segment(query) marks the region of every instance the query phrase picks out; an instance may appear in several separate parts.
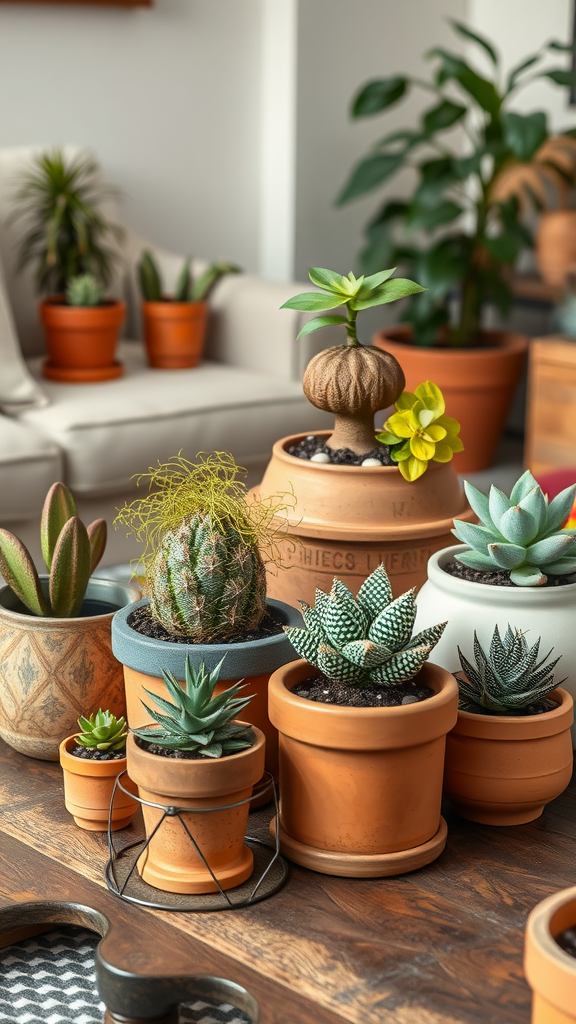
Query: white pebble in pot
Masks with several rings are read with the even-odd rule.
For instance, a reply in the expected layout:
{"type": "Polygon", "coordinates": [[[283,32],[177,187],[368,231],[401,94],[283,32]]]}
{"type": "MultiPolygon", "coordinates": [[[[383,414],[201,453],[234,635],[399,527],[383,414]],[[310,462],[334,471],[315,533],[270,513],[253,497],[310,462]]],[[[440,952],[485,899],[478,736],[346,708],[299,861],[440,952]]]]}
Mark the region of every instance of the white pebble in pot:
{"type": "Polygon", "coordinates": [[[330,462],[330,457],[327,453],[323,452],[318,452],[311,457],[310,461],[317,463],[321,463],[325,464],[330,462]]]}
{"type": "Polygon", "coordinates": [[[371,467],[382,466],[381,460],[374,458],[366,458],[361,464],[362,466],[371,467]]]}

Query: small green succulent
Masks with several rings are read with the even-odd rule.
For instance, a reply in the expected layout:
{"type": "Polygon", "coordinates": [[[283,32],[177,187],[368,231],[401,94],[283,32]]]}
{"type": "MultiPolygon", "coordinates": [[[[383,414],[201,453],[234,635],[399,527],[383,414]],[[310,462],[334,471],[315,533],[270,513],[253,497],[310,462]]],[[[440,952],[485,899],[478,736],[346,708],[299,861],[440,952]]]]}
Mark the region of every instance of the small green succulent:
{"type": "Polygon", "coordinates": [[[350,686],[395,686],[410,680],[417,674],[444,631],[445,622],[427,629],[413,637],[412,633],[416,614],[415,589],[393,600],[391,587],[384,565],[380,564],[363,583],[356,598],[344,583],[335,578],[329,595],[317,589],[315,607],[301,601],[302,613],[306,628],[284,627],[292,645],[298,654],[320,670],[329,679],[350,686]]]}
{"type": "Polygon", "coordinates": [[[142,701],[144,708],[160,727],[151,726],[133,730],[135,737],[168,749],[197,753],[204,757],[217,758],[238,752],[253,745],[255,736],[251,728],[233,721],[250,702],[252,696],[237,698],[245,684],[235,684],[216,697],[213,696],[223,661],[209,673],[203,663],[197,668],[192,666],[187,655],[185,670],[185,687],[181,685],[170,671],[162,671],[168,692],[174,703],[145,689],[157,707],[166,713],[162,714],[149,707],[142,701]]]}
{"type": "Polygon", "coordinates": [[[117,718],[111,711],[99,709],[96,713],[91,714],[89,718],[82,716],[78,717],[78,723],[82,731],[76,738],[77,743],[85,748],[98,750],[103,752],[121,750],[125,745],[128,732],[124,717],[117,718]]]}
{"type": "Polygon", "coordinates": [[[474,632],[474,646],[475,666],[469,662],[458,647],[461,668],[465,678],[456,675],[460,694],[460,708],[469,712],[508,715],[519,713],[543,700],[555,687],[562,684],[554,682],[554,670],[561,656],[549,663],[551,651],[538,662],[541,638],[530,648],[523,632],[518,629],[514,630],[508,625],[503,641],[496,625],[487,655],[474,632]]]}
{"type": "Polygon", "coordinates": [[[70,305],[77,307],[96,307],[101,303],[103,296],[103,290],[94,275],[87,273],[72,278],[68,283],[66,294],[67,300],[70,305]]]}
{"type": "Polygon", "coordinates": [[[518,586],[545,585],[549,575],[562,576],[576,573],[576,530],[561,528],[571,511],[576,491],[576,485],[566,488],[550,502],[530,472],[526,471],[515,484],[509,497],[492,484],[488,498],[467,480],[464,485],[469,503],[480,520],[480,525],[454,520],[454,535],[472,549],[454,556],[463,564],[478,571],[508,571],[512,582],[518,586]]]}
{"type": "MultiPolygon", "coordinates": [[[[228,274],[241,272],[241,268],[237,265],[232,263],[211,263],[195,280],[191,273],[191,260],[187,257],[182,266],[176,284],[172,301],[179,302],[206,302],[220,278],[228,274]]],[[[138,265],[138,273],[141,292],[145,301],[152,302],[160,302],[163,297],[163,286],[161,274],[156,260],[150,251],[145,250],[138,265]]]]}

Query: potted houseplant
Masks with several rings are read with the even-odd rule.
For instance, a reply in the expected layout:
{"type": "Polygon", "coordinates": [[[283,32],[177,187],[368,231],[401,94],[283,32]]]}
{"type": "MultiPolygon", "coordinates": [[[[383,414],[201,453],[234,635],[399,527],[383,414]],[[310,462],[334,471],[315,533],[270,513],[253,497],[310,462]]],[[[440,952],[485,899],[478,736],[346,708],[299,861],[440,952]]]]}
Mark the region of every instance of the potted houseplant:
{"type": "Polygon", "coordinates": [[[526,928],[524,967],[526,978],[533,991],[532,1024],[573,1024],[576,1018],[576,886],[550,896],[538,904],[531,913],[526,928]]]}
{"type": "Polygon", "coordinates": [[[185,260],[179,275],[173,296],[167,296],[164,292],[160,271],[151,252],[145,251],[138,266],[139,282],[143,300],[142,304],[144,337],[149,364],[155,368],[171,369],[194,367],[200,362],[205,342],[209,295],[220,279],[226,274],[240,272],[240,267],[230,263],[212,263],[196,279],[192,278],[190,260],[185,260]]]}
{"type": "Polygon", "coordinates": [[[410,390],[422,379],[433,378],[445,392],[452,412],[461,423],[465,451],[457,458],[458,471],[477,471],[490,465],[525,359],[527,338],[508,331],[484,329],[481,314],[490,303],[504,316],[512,303],[508,277],[521,252],[533,244],[522,214],[527,204],[539,206],[542,187],[524,174],[527,168],[555,168],[557,181],[566,176],[562,145],[552,144],[545,112],[519,113],[511,107],[520,88],[539,76],[565,88],[576,83],[575,74],[557,67],[534,68],[548,50],[572,49],[557,43],[548,44],[541,52],[518,63],[501,86],[500,59],[492,44],[454,21],[453,30],[480,48],[494,70],[486,78],[458,54],[436,47],[427,54],[437,64],[429,82],[400,75],[369,81],[353,100],[352,117],[361,118],[387,111],[414,87],[423,87],[432,99],[416,128],[388,133],[353,170],[337,201],[345,204],[380,187],[409,165],[418,173],[413,194],[406,199],[387,196],[370,221],[361,263],[367,274],[394,263],[407,268],[428,289],[424,297],[408,302],[401,319],[410,326],[378,332],[374,341],[400,359],[410,390]],[[460,292],[459,310],[454,323],[450,322],[450,300],[455,288],[460,292]]]}
{"type": "Polygon", "coordinates": [[[428,563],[428,579],[418,596],[416,626],[422,629],[434,622],[439,605],[448,619],[448,625],[432,659],[453,673],[459,669],[458,646],[468,655],[470,640],[476,630],[480,644],[489,645],[496,621],[501,631],[510,623],[541,637],[545,649],[553,648],[564,657],[566,676],[565,687],[573,698],[576,693],[576,635],[572,626],[576,610],[576,542],[573,531],[562,527],[571,512],[576,486],[565,488],[550,503],[528,470],[515,484],[509,497],[493,485],[488,498],[466,481],[466,495],[480,522],[475,524],[455,520],[454,534],[463,543],[449,547],[433,555],[428,563]]]}
{"type": "Polygon", "coordinates": [[[443,851],[447,829],[440,812],[446,734],[456,723],[458,698],[455,677],[426,661],[443,632],[445,622],[412,636],[415,613],[414,590],[394,599],[385,569],[381,565],[363,582],[356,599],[342,581],[335,579],[329,595],[318,591],[314,608],[302,602],[305,629],[286,628],[290,641],[302,659],[276,670],[270,681],[270,719],[280,732],[280,839],[283,852],[298,863],[323,873],[356,877],[378,877],[413,870],[431,862],[443,851]]]}
{"type": "Polygon", "coordinates": [[[495,625],[488,653],[474,635],[474,662],[469,661],[459,649],[462,674],[457,676],[460,694],[458,720],[447,739],[444,785],[445,792],[463,817],[488,825],[515,825],[534,820],[542,814],[545,805],[563,792],[572,777],[573,757],[570,730],[574,718],[572,697],[554,681],[554,669],[560,657],[549,663],[550,652],[539,659],[540,638],[530,647],[523,633],[508,626],[503,638],[495,625]]]}
{"type": "Polygon", "coordinates": [[[256,726],[235,720],[251,701],[251,696],[237,697],[244,686],[236,684],[215,696],[220,664],[209,673],[203,662],[194,667],[188,655],[185,662],[185,682],[182,686],[170,671],[162,671],[168,700],[153,691],[145,691],[157,709],[145,705],[145,710],[155,721],[152,725],[131,731],[127,745],[128,770],[143,800],[159,806],[142,806],[148,844],[138,859],[138,871],[148,884],[166,891],[185,893],[202,893],[219,891],[213,875],[224,890],[234,887],[245,881],[253,872],[253,854],[243,841],[253,787],[261,777],[264,767],[265,736],[256,726]],[[165,815],[161,807],[191,808],[180,821],[173,815],[165,815]]]}
{"type": "Polygon", "coordinates": [[[120,715],[125,707],[121,667],[112,654],[110,632],[112,616],[118,608],[137,600],[139,592],[131,587],[91,576],[103,554],[106,541],[106,523],[98,519],[86,528],[78,517],[74,498],[63,483],[55,483],[48,493],[42,513],[41,530],[42,552],[49,575],[39,575],[27,550],[20,540],[5,529],[0,529],[0,571],[7,585],[0,588],[0,737],[21,753],[47,760],[58,760],[59,743],[75,728],[79,706],[98,707],[106,700],[120,715]]]}
{"type": "MultiPolygon", "coordinates": [[[[91,831],[107,831],[110,815],[112,831],[126,827],[131,821],[138,806],[137,802],[118,789],[111,809],[110,805],[116,777],[126,770],[126,750],[127,728],[123,717],[118,718],[109,710],[100,709],[88,717],[80,716],[78,721],[81,731],[63,740],[60,746],[60,763],[63,770],[65,805],[79,827],[91,831]]],[[[128,777],[123,784],[125,789],[137,792],[135,784],[128,777]]]]}
{"type": "Polygon", "coordinates": [[[100,209],[102,202],[115,191],[100,182],[98,165],[85,156],[68,160],[61,150],[39,153],[15,194],[16,208],[13,219],[22,219],[26,230],[19,250],[19,269],[36,263],[36,280],[38,291],[49,295],[41,304],[40,313],[46,336],[48,357],[43,366],[43,374],[53,380],[76,383],[107,380],[120,376],[123,371],[122,365],[114,359],[116,340],[125,316],[125,303],[103,298],[101,289],[109,284],[116,256],[113,246],[122,236],[121,229],[106,220],[100,209]]]}
{"type": "Polygon", "coordinates": [[[165,670],[182,682],[188,659],[194,667],[205,665],[210,672],[224,659],[217,686],[217,694],[242,678],[248,679],[254,697],[246,713],[250,722],[260,728],[267,738],[267,770],[276,773],[277,736],[268,719],[267,694],[270,673],[293,657],[293,650],[281,627],[302,621],[297,611],[280,602],[267,600],[265,567],[258,544],[274,544],[276,530],[272,523],[282,505],[282,499],[249,502],[232,455],[217,452],[192,463],[179,456],[153,469],[144,477],[150,487],[148,494],[120,511],[117,521],[147,542],[143,560],[146,570],[145,598],[120,612],[113,620],[112,635],[113,651],[124,666],[128,721],[131,728],[139,728],[152,721],[142,702],[145,690],[166,697],[165,670]]]}
{"type": "Polygon", "coordinates": [[[423,290],[416,283],[392,277],[392,269],[358,280],[352,273],[345,277],[324,268],[312,268],[310,278],[319,291],[297,295],[284,306],[323,313],[305,324],[300,336],[327,325],[344,325],[347,344],[334,346],[319,353],[309,363],[303,378],[304,392],[313,405],[335,414],[335,430],[287,437],[277,442],[258,492],[264,497],[293,488],[297,504],[281,514],[289,531],[277,541],[284,561],[291,571],[277,574],[272,566],[269,573],[270,594],[294,605],[299,598],[312,602],[316,587],[324,587],[336,573],[355,590],[370,571],[384,561],[396,594],[425,581],[424,564],[429,555],[447,542],[453,515],[470,515],[451,458],[462,445],[457,437],[458,423],[446,417],[442,395],[429,381],[416,393],[403,393],[404,374],[396,358],[378,348],[359,343],[356,327],[358,312],[423,290]],[[375,436],[374,414],[397,403],[394,424],[401,434],[375,436]],[[346,314],[329,312],[343,305],[346,314]]]}

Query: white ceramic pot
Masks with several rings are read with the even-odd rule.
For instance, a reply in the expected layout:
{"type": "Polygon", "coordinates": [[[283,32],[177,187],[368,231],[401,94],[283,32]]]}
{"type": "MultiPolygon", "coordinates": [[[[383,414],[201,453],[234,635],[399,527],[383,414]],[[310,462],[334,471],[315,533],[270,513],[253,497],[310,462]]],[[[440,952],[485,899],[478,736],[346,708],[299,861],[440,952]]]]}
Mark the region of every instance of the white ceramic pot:
{"type": "MultiPolygon", "coordinates": [[[[473,639],[475,630],[484,649],[488,649],[495,626],[499,626],[501,633],[510,625],[528,632],[527,640],[533,643],[541,636],[541,657],[554,647],[554,656],[563,655],[556,669],[557,684],[566,677],[562,685],[576,699],[576,583],[555,587],[498,587],[461,580],[445,572],[442,567],[458,553],[467,549],[467,545],[454,545],[433,554],[428,563],[428,579],[417,596],[416,632],[444,620],[449,620],[443,636],[432,652],[430,661],[452,672],[460,670],[457,646],[473,664],[473,639]]],[[[576,726],[572,726],[573,743],[576,747],[576,726]]]]}

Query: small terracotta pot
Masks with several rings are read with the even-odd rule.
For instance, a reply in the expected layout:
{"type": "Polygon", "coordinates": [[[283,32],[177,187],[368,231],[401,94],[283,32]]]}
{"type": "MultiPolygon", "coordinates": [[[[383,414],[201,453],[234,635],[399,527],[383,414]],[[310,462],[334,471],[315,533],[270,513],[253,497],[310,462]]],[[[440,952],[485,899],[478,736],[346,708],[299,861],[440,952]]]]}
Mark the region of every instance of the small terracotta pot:
{"type": "Polygon", "coordinates": [[[487,468],[491,465],[513,399],[515,388],[522,375],[529,341],[524,335],[508,331],[482,330],[479,335],[480,347],[461,349],[417,346],[413,344],[411,328],[397,327],[378,332],[374,337],[373,344],[396,356],[406,376],[406,389],[413,392],[417,386],[427,380],[431,380],[440,387],[444,395],[447,414],[461,423],[460,435],[464,445],[464,451],[454,456],[453,464],[458,473],[475,472],[487,468]]]}
{"type": "Polygon", "coordinates": [[[40,317],[45,335],[48,357],[42,368],[43,375],[50,379],[62,382],[78,383],[103,381],[119,377],[123,374],[123,365],[114,358],[120,329],[125,319],[126,307],[125,303],[113,300],[107,300],[97,307],[78,307],[67,304],[63,296],[51,296],[40,303],[40,317]]]}
{"type": "Polygon", "coordinates": [[[545,212],[541,216],[536,236],[536,258],[539,270],[544,280],[552,287],[561,290],[565,284],[568,273],[576,269],[576,210],[558,210],[545,212]]]}
{"type": "Polygon", "coordinates": [[[318,671],[302,659],[278,669],[270,678],[269,715],[279,732],[281,814],[281,842],[287,857],[323,873],[359,877],[378,877],[416,869],[436,858],[445,846],[446,832],[440,814],[446,733],[454,726],[457,717],[458,691],[454,677],[436,666],[425,664],[417,680],[433,688],[436,695],[423,702],[390,708],[355,708],[317,703],[292,694],[295,686],[318,671]]]}
{"type": "MultiPolygon", "coordinates": [[[[300,434],[277,441],[261,484],[253,490],[265,498],[293,490],[297,503],[277,519],[287,530],[275,539],[282,561],[282,568],[268,566],[268,591],[270,596],[294,606],[301,600],[313,603],[316,589],[329,590],[335,575],[356,592],[364,580],[380,563],[384,562],[395,596],[425,582],[427,561],[432,554],[450,542],[454,516],[470,520],[474,519],[452,464],[431,463],[423,476],[411,483],[405,481],[396,467],[372,467],[320,464],[294,458],[286,450],[307,436],[300,434]]],[[[317,437],[328,437],[331,431],[314,431],[317,437]]]]}
{"type": "MultiPolygon", "coordinates": [[[[126,757],[110,761],[102,761],[78,758],[70,753],[76,743],[76,736],[71,736],[62,741],[59,751],[64,780],[65,805],[78,826],[86,830],[107,832],[111,798],[116,777],[126,770],[126,757]]],[[[117,790],[112,811],[112,831],[118,830],[128,826],[139,805],[120,790],[117,790]]],[[[130,778],[125,776],[122,783],[125,788],[136,794],[137,788],[130,778]]]]}
{"type": "Polygon", "coordinates": [[[144,337],[149,365],[154,368],[171,369],[196,367],[199,363],[204,349],[208,311],[207,302],[177,302],[169,300],[156,302],[142,302],[144,337]]]}
{"type": "MultiPolygon", "coordinates": [[[[209,809],[249,800],[254,784],[261,778],[264,768],[265,737],[259,730],[252,727],[257,739],[253,746],[236,754],[218,759],[188,760],[167,758],[152,754],[142,748],[130,733],[127,744],[127,760],[130,777],[136,782],[141,798],[156,804],[192,808],[196,812],[183,815],[183,820],[176,817],[166,817],[138,861],[138,869],[145,882],[164,891],[183,893],[205,893],[218,891],[209,871],[196,851],[183,825],[184,821],[224,890],[241,884],[251,875],[253,868],[253,853],[243,842],[249,808],[249,802],[222,811],[209,809]]],[[[163,815],[163,810],[143,805],[143,812],[146,835],[150,836],[163,815]]]]}
{"type": "Polygon", "coordinates": [[[573,1024],[576,1020],[576,960],[562,949],[555,940],[565,930],[576,926],[576,886],[550,896],[537,905],[531,913],[527,923],[525,943],[524,969],[527,980],[533,991],[532,1024],[573,1024]]]}
{"type": "Polygon", "coordinates": [[[570,782],[573,765],[572,743],[570,729],[574,718],[572,697],[564,689],[558,688],[549,695],[559,703],[557,708],[545,714],[527,717],[483,715],[459,710],[457,724],[447,737],[444,788],[461,817],[487,825],[516,825],[534,820],[541,815],[546,804],[561,794],[570,782]]]}

